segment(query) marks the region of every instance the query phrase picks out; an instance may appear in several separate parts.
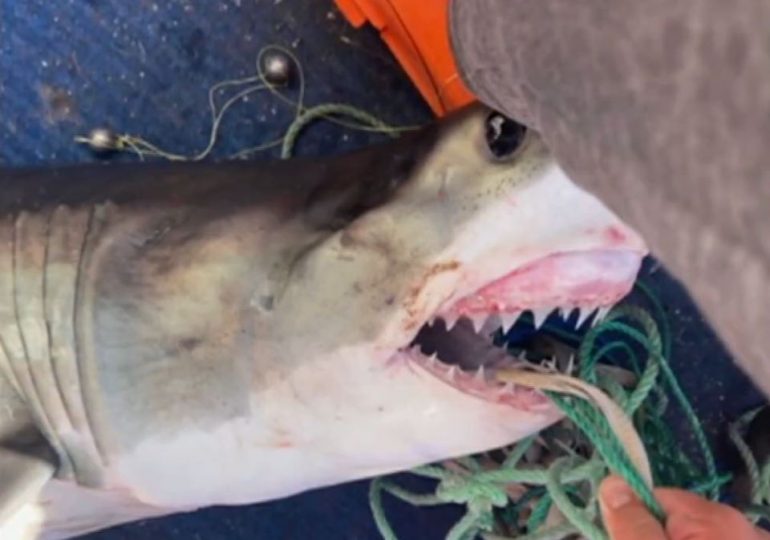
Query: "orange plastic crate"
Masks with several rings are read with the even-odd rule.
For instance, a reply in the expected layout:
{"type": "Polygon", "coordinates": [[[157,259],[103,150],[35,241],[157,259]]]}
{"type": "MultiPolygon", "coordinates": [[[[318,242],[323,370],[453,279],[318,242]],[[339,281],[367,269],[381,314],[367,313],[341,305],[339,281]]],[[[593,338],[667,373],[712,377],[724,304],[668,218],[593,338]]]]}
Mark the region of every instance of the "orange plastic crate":
{"type": "Polygon", "coordinates": [[[459,76],[449,37],[448,18],[449,0],[335,0],[338,7],[352,25],[358,29],[368,22],[374,26],[436,115],[440,117],[475,100],[459,76]]]}

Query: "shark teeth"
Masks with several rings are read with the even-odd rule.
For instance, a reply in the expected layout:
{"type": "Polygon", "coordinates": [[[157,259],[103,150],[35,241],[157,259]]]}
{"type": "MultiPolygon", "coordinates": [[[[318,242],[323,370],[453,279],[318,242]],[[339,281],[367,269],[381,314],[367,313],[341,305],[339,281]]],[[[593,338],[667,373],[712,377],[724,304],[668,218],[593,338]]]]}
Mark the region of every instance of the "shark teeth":
{"type": "Polygon", "coordinates": [[[455,365],[451,365],[447,371],[447,376],[450,381],[454,381],[456,378],[458,369],[455,365]]]}
{"type": "Polygon", "coordinates": [[[597,308],[586,308],[582,310],[578,309],[578,317],[576,325],[576,328],[580,328],[586,321],[589,318],[596,312],[597,308]]]}
{"type": "Polygon", "coordinates": [[[434,352],[433,354],[428,357],[428,363],[429,367],[434,368],[438,367],[438,362],[437,353],[434,352]]]}
{"type": "Polygon", "coordinates": [[[477,315],[472,315],[468,317],[471,321],[475,332],[479,333],[483,327],[488,317],[487,315],[483,314],[475,314],[477,315]]]}
{"type": "Polygon", "coordinates": [[[499,315],[501,322],[501,326],[504,333],[508,333],[513,326],[514,326],[520,315],[520,313],[502,313],[499,315]]]}
{"type": "Polygon", "coordinates": [[[556,358],[551,358],[543,360],[540,364],[541,368],[543,368],[549,371],[553,371],[554,372],[558,371],[558,364],[556,358]]]}
{"type": "MultiPolygon", "coordinates": [[[[430,318],[427,324],[433,327],[439,319],[443,320],[447,331],[452,330],[460,319],[467,319],[476,333],[486,332],[490,334],[499,328],[504,333],[508,333],[513,327],[522,315],[522,311],[516,310],[504,311],[505,306],[497,306],[501,310],[496,313],[483,313],[463,314],[451,313],[436,315],[430,318]]],[[[576,313],[575,330],[580,329],[590,318],[592,327],[596,325],[604,319],[611,310],[611,306],[603,306],[590,305],[583,307],[576,306],[544,307],[532,308],[528,310],[532,315],[535,329],[540,329],[551,314],[556,313],[563,321],[570,321],[576,313]]]]}
{"type": "MultiPolygon", "coordinates": [[[[433,327],[439,319],[443,320],[447,331],[452,330],[460,319],[467,319],[477,334],[488,329],[490,333],[499,328],[505,333],[509,332],[519,319],[523,312],[517,309],[500,305],[495,308],[501,311],[493,313],[450,313],[431,316],[426,324],[433,327]]],[[[579,330],[590,318],[592,327],[604,320],[613,306],[601,305],[589,305],[582,307],[574,306],[540,307],[527,309],[532,315],[535,329],[540,329],[551,314],[555,314],[565,321],[570,321],[576,315],[574,328],[579,330]]]]}
{"type": "Polygon", "coordinates": [[[567,375],[571,375],[576,372],[576,364],[575,355],[573,354],[569,354],[567,365],[564,371],[567,375]]]}
{"type": "Polygon", "coordinates": [[[594,319],[593,324],[595,325],[603,321],[609,313],[612,308],[611,306],[602,306],[598,308],[596,316],[594,319]]]}
{"type": "Polygon", "coordinates": [[[544,323],[548,316],[553,310],[552,308],[536,308],[531,310],[533,316],[533,320],[535,329],[539,329],[544,323]]]}
{"type": "Polygon", "coordinates": [[[486,375],[485,370],[483,366],[480,366],[477,370],[474,376],[474,379],[478,382],[484,382],[486,379],[486,375]]]}
{"type": "Polygon", "coordinates": [[[444,317],[445,324],[447,331],[451,330],[455,325],[460,317],[457,315],[447,315],[444,317]]]}
{"type": "Polygon", "coordinates": [[[498,393],[499,396],[510,395],[514,394],[516,391],[516,387],[513,383],[509,382],[508,382],[503,385],[503,386],[499,388],[498,393]]]}

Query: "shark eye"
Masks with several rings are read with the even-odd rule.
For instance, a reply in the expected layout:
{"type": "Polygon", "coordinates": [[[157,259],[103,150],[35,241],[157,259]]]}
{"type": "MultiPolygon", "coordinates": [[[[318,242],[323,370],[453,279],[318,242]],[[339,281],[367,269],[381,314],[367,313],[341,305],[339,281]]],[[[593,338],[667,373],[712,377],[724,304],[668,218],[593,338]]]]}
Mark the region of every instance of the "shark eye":
{"type": "Polygon", "coordinates": [[[527,130],[525,126],[494,111],[487,117],[486,122],[485,136],[487,145],[494,158],[498,160],[504,160],[513,156],[524,140],[527,130]]]}

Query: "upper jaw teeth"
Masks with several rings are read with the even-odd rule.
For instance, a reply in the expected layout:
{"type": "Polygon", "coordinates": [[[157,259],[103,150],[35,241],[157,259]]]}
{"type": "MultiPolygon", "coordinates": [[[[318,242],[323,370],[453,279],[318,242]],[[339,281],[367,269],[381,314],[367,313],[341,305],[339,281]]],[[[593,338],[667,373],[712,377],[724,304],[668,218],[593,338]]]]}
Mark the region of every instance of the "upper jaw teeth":
{"type": "Polygon", "coordinates": [[[539,329],[544,323],[548,316],[553,310],[553,308],[536,308],[531,310],[533,316],[533,320],[535,329],[539,329]]]}
{"type": "Polygon", "coordinates": [[[472,323],[474,329],[476,333],[479,333],[483,327],[488,317],[487,315],[481,314],[476,315],[472,315],[469,317],[472,323]]]}
{"type": "Polygon", "coordinates": [[[596,308],[592,309],[588,308],[581,310],[578,307],[578,317],[576,325],[576,328],[580,328],[592,314],[596,312],[596,308]]]}
{"type": "Polygon", "coordinates": [[[520,317],[520,312],[513,313],[506,313],[500,314],[501,326],[504,333],[507,333],[514,325],[516,321],[520,317]]]}
{"type": "MultiPolygon", "coordinates": [[[[522,362],[529,363],[524,360],[512,358],[507,351],[494,348],[490,342],[490,347],[500,352],[500,357],[495,359],[485,357],[479,368],[467,368],[442,362],[435,353],[427,355],[423,354],[419,345],[412,345],[411,354],[416,358],[422,358],[431,372],[439,376],[451,385],[474,391],[479,391],[495,381],[495,372],[500,369],[519,367],[522,362]]],[[[458,314],[438,315],[431,319],[430,323],[434,323],[440,318],[444,320],[446,329],[451,330],[460,318],[467,318],[476,333],[483,332],[491,334],[500,327],[505,334],[511,329],[523,313],[518,311],[489,314],[457,315],[458,314]]],[[[556,311],[560,317],[566,320],[576,320],[576,329],[581,328],[587,320],[593,316],[591,324],[595,325],[607,316],[612,307],[591,305],[586,307],[550,308],[539,308],[531,309],[534,326],[539,329],[548,317],[556,311]]],[[[513,385],[492,385],[502,395],[515,393],[516,389],[513,385]]],[[[574,358],[570,358],[566,367],[566,373],[572,373],[574,369],[574,358]]]]}
{"type": "MultiPolygon", "coordinates": [[[[468,319],[476,333],[491,333],[499,328],[506,334],[512,328],[524,312],[518,310],[509,312],[464,314],[449,313],[445,315],[438,315],[431,318],[428,324],[432,325],[440,318],[444,320],[447,331],[452,330],[461,318],[468,319]]],[[[574,329],[580,329],[590,317],[594,316],[590,324],[595,325],[602,321],[611,310],[611,306],[598,306],[592,305],[584,307],[541,307],[528,309],[532,314],[533,322],[535,329],[540,329],[551,314],[555,312],[564,320],[570,319],[573,313],[577,310],[577,317],[574,329]]]]}
{"type": "Polygon", "coordinates": [[[600,321],[604,320],[610,311],[611,310],[611,306],[603,306],[598,308],[597,313],[595,320],[595,323],[602,322],[600,321]]]}
{"type": "Polygon", "coordinates": [[[457,321],[459,318],[459,316],[449,314],[451,315],[446,315],[444,318],[446,326],[447,331],[451,330],[455,325],[457,321]]]}

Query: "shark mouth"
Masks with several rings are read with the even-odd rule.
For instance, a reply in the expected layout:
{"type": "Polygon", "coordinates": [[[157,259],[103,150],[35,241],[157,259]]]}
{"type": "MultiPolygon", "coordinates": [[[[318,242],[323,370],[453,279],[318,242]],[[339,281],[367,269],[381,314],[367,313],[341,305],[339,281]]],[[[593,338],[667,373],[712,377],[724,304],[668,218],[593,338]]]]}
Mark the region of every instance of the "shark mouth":
{"type": "Polygon", "coordinates": [[[641,264],[642,254],[629,250],[599,250],[550,255],[517,269],[443,308],[422,326],[408,348],[401,350],[409,362],[457,390],[485,400],[527,410],[539,410],[551,403],[540,391],[499,382],[496,378],[496,371],[503,369],[532,368],[533,364],[522,358],[516,358],[507,350],[495,344],[494,336],[508,333],[516,326],[525,325],[538,330],[548,318],[576,331],[601,320],[614,305],[630,292],[641,264]]]}

